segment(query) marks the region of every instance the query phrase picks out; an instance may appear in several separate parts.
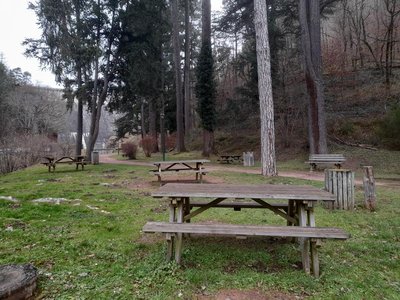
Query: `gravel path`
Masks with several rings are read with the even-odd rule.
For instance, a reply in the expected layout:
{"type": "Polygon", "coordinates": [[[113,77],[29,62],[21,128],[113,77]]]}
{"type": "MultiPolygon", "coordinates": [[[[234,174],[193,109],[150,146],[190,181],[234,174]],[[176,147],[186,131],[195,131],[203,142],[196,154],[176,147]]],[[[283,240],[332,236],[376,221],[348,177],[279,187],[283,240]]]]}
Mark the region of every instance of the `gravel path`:
{"type": "MultiPolygon", "coordinates": [[[[306,171],[281,171],[278,175],[282,177],[288,177],[308,180],[319,181],[324,181],[324,173],[315,171],[314,172],[306,171]]],[[[257,168],[236,167],[232,166],[214,165],[207,165],[207,170],[212,171],[223,171],[243,173],[250,174],[261,174],[261,169],[257,168]]],[[[129,165],[146,166],[150,167],[154,166],[149,162],[145,162],[132,160],[118,160],[114,158],[109,154],[101,154],[100,157],[100,163],[120,164],[129,165]]],[[[377,180],[376,185],[383,186],[400,187],[400,182],[392,180],[379,180],[379,183],[377,180]]],[[[355,183],[357,185],[362,185],[362,180],[356,180],[355,183]]]]}

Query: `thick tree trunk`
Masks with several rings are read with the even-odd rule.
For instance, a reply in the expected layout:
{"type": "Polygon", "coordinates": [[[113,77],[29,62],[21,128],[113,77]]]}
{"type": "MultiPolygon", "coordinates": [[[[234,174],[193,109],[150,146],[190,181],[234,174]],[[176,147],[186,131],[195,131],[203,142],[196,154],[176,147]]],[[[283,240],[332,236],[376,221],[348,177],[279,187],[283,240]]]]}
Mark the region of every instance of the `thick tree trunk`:
{"type": "Polygon", "coordinates": [[[179,31],[179,11],[178,0],[171,0],[171,14],[173,27],[172,40],[173,47],[174,67],[175,82],[176,96],[176,121],[177,127],[176,150],[177,152],[181,152],[185,151],[184,139],[184,135],[183,128],[184,130],[183,109],[182,88],[180,62],[181,61],[180,54],[179,31]]]}
{"type": "Polygon", "coordinates": [[[308,94],[309,94],[309,135],[310,153],[327,153],[326,124],[325,116],[324,89],[322,75],[320,23],[320,12],[319,1],[313,1],[299,0],[299,17],[301,28],[301,33],[305,66],[305,76],[308,94]]]}
{"type": "Polygon", "coordinates": [[[190,87],[190,31],[189,8],[190,0],[185,0],[185,56],[184,77],[184,110],[185,130],[185,134],[187,137],[190,136],[191,126],[191,118],[190,114],[191,110],[190,87]]]}
{"type": "MultiPolygon", "coordinates": [[[[202,47],[207,44],[211,45],[211,4],[210,0],[202,0],[202,47]]],[[[213,151],[214,153],[214,132],[211,130],[203,129],[203,150],[202,155],[208,158],[213,151]]]]}
{"type": "Polygon", "coordinates": [[[203,150],[202,155],[206,157],[209,157],[213,151],[214,147],[214,132],[203,129],[203,150]]]}
{"type": "Polygon", "coordinates": [[[276,166],[275,147],[274,114],[272,90],[271,68],[267,21],[267,9],[265,0],[254,0],[255,22],[257,59],[258,75],[258,81],[260,104],[261,134],[261,153],[262,175],[267,176],[276,176],[277,174],[276,166]]]}

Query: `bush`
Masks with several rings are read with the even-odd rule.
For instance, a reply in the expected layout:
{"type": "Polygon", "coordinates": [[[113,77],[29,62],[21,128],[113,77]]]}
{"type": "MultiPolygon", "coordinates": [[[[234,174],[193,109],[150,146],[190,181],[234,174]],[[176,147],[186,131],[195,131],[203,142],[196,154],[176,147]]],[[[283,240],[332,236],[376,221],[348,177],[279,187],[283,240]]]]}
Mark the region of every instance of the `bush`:
{"type": "Polygon", "coordinates": [[[121,149],[122,153],[130,159],[136,159],[137,147],[133,142],[126,142],[121,145],[121,149]]]}
{"type": "Polygon", "coordinates": [[[142,147],[146,157],[151,157],[151,154],[154,150],[157,143],[156,139],[153,138],[153,137],[146,135],[145,138],[144,136],[140,142],[140,146],[142,147]]]}
{"type": "Polygon", "coordinates": [[[382,140],[385,145],[396,150],[400,150],[400,105],[396,105],[390,110],[382,121],[380,125],[378,130],[378,134],[382,140]]]}
{"type": "Polygon", "coordinates": [[[3,174],[15,171],[35,164],[39,162],[44,155],[51,155],[53,156],[59,154],[55,150],[49,153],[49,149],[59,149],[59,144],[52,141],[45,136],[39,135],[22,135],[18,136],[10,136],[0,141],[0,174],[3,174]]]}

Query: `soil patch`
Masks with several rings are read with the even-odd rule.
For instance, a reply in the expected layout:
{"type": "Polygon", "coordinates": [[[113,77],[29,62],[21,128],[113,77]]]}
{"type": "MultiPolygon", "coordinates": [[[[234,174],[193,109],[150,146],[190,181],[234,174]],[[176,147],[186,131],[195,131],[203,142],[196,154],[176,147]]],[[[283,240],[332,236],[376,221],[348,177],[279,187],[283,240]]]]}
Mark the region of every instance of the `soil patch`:
{"type": "Polygon", "coordinates": [[[252,300],[294,300],[303,299],[303,297],[301,296],[285,293],[277,291],[270,291],[264,292],[256,290],[243,290],[232,289],[228,290],[223,290],[212,296],[206,295],[198,295],[193,299],[202,300],[247,300],[251,299],[252,300]]]}

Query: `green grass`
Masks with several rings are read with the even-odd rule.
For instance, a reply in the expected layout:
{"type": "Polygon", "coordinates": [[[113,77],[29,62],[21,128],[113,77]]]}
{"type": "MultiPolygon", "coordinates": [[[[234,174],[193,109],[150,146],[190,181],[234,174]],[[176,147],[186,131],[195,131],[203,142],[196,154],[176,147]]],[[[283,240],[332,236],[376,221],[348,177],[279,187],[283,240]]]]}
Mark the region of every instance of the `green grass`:
{"type": "MultiPolygon", "coordinates": [[[[0,177],[0,196],[13,196],[21,201],[17,203],[0,200],[0,264],[21,263],[33,263],[39,270],[39,297],[46,299],[179,299],[191,299],[200,294],[214,294],[223,289],[257,289],[264,292],[271,290],[317,299],[397,299],[400,292],[400,195],[397,189],[378,187],[378,210],[372,214],[359,206],[362,202],[362,190],[357,190],[357,209],[353,211],[328,211],[318,206],[316,210],[317,226],[338,226],[351,233],[352,238],[346,241],[325,241],[320,249],[321,277],[317,279],[307,275],[298,267],[300,257],[294,244],[269,239],[193,238],[184,241],[183,267],[164,261],[165,247],[162,235],[141,234],[141,228],[148,220],[168,220],[165,201],[151,198],[149,193],[158,186],[146,167],[102,164],[87,166],[84,171],[75,171],[73,166],[60,166],[56,172],[49,174],[44,166],[37,166],[0,177]],[[60,204],[35,204],[31,200],[44,197],[62,197],[72,201],[60,204]]],[[[271,213],[260,210],[243,210],[239,212],[222,209],[208,210],[194,220],[236,223],[271,224],[284,224],[283,220],[271,213]]],[[[254,184],[265,183],[311,184],[321,188],[323,183],[289,178],[264,178],[258,175],[220,172],[214,172],[213,176],[222,177],[225,182],[254,184]]]]}

